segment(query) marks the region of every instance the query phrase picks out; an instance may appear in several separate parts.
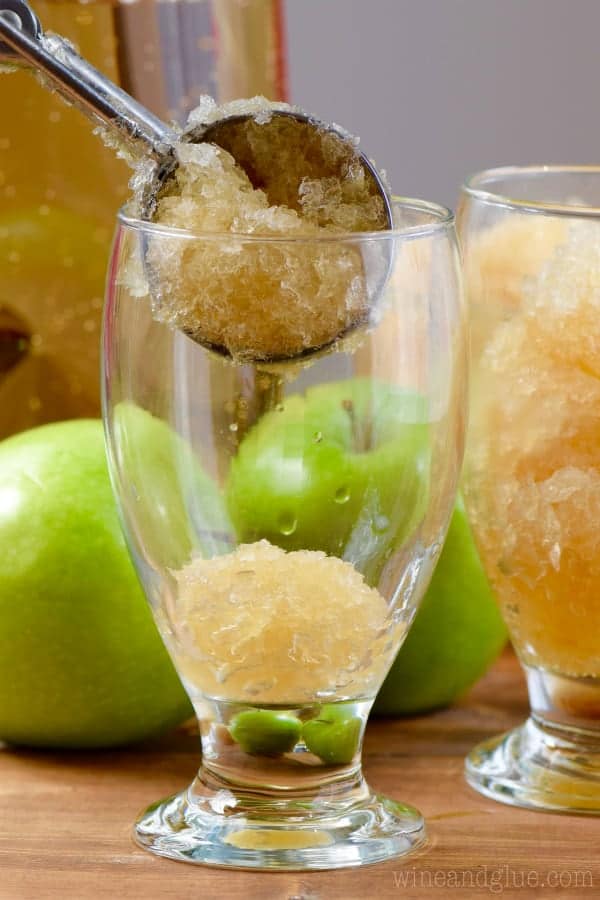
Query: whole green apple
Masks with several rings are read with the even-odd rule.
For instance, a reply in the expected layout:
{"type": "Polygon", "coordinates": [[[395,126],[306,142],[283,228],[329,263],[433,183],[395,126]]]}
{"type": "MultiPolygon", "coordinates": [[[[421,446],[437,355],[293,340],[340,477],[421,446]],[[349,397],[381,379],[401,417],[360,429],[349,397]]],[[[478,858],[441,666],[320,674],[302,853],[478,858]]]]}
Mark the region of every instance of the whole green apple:
{"type": "Polygon", "coordinates": [[[0,739],[19,744],[44,747],[104,747],[139,740],[165,730],[192,714],[191,706],[159,636],[125,546],[108,477],[101,422],[94,420],[82,420],[43,426],[0,442],[0,739]]]}
{"type": "Polygon", "coordinates": [[[423,712],[448,705],[479,679],[506,643],[507,632],[480,561],[463,505],[459,498],[454,511],[444,547],[428,589],[405,641],[378,695],[373,710],[378,715],[405,715],[423,712]]]}
{"type": "Polygon", "coordinates": [[[109,429],[116,436],[113,444],[116,466],[122,473],[120,488],[121,501],[127,508],[135,528],[138,547],[145,560],[158,569],[178,569],[188,561],[194,552],[207,557],[231,551],[231,528],[220,491],[214,481],[202,468],[191,446],[163,421],[133,403],[121,402],[115,406],[109,420],[109,429]],[[194,504],[194,520],[192,524],[189,507],[194,504]]]}
{"type": "Polygon", "coordinates": [[[307,390],[306,394],[287,397],[282,408],[270,411],[244,436],[230,470],[226,493],[229,513],[240,540],[250,542],[265,538],[287,550],[312,549],[343,557],[349,555],[371,581],[376,580],[378,568],[424,514],[427,492],[424,471],[427,465],[429,433],[425,400],[389,384],[359,378],[321,385],[307,390]]]}

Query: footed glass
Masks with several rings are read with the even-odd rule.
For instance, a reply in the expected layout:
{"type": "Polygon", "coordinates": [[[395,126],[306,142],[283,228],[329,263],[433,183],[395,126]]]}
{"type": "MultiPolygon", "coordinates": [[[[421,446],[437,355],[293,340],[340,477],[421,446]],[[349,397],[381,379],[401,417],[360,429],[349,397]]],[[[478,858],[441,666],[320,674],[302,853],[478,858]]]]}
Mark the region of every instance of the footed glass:
{"type": "Polygon", "coordinates": [[[506,803],[553,811],[600,815],[600,167],[529,167],[492,170],[472,177],[463,190],[460,217],[472,327],[473,377],[469,438],[465,466],[465,497],[470,519],[486,571],[496,593],[527,680],[532,713],[526,723],[510,733],[489,739],[471,752],[466,761],[466,779],[479,792],[506,803]]]}
{"type": "Polygon", "coordinates": [[[243,868],[314,869],[360,865],[407,853],[425,843],[425,825],[417,810],[371,791],[361,772],[362,739],[371,704],[405,636],[439,555],[453,504],[463,448],[466,375],[465,319],[453,220],[448,210],[419,201],[397,200],[394,231],[297,239],[190,233],[120,217],[109,276],[104,325],[104,411],[111,474],[128,542],[160,631],[198,716],[203,760],[192,786],[144,811],[135,826],[136,842],[157,854],[190,862],[243,868]],[[174,326],[169,310],[181,308],[180,274],[205,272],[185,301],[224,300],[223,322],[237,340],[271,342],[300,323],[305,337],[319,312],[318,291],[326,282],[329,293],[321,330],[341,289],[362,303],[361,319],[351,333],[313,354],[310,347],[293,360],[252,362],[243,353],[232,359],[174,326]]]}

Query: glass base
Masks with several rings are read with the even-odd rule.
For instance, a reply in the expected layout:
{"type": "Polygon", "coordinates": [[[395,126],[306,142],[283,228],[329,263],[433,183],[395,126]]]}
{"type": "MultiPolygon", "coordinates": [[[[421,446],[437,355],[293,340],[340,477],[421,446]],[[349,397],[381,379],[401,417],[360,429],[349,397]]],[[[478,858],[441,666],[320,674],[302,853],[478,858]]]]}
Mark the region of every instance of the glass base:
{"type": "Polygon", "coordinates": [[[481,743],[467,756],[465,769],[466,779],[470,786],[482,794],[495,800],[517,806],[555,812],[600,815],[600,743],[598,733],[578,728],[561,726],[532,717],[519,728],[481,743]]]}
{"type": "Polygon", "coordinates": [[[134,838],[139,845],[158,855],[185,862],[233,868],[291,870],[331,869],[364,865],[407,854],[423,846],[426,840],[425,824],[419,812],[411,807],[371,792],[364,783],[363,796],[348,806],[339,803],[309,804],[283,799],[269,803],[260,802],[249,816],[248,805],[226,790],[215,793],[207,790],[197,778],[189,789],[151,807],[140,817],[134,828],[134,838]],[[234,809],[238,805],[247,806],[242,813],[234,809]]]}

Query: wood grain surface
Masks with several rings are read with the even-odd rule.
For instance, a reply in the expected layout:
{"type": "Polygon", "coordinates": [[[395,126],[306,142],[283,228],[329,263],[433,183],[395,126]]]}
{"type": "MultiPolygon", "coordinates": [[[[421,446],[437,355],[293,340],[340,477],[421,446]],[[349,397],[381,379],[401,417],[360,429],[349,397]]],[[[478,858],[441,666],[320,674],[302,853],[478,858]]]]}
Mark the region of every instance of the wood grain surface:
{"type": "Polygon", "coordinates": [[[130,827],[138,811],[152,801],[181,789],[192,777],[198,761],[197,737],[184,729],[154,743],[115,752],[66,754],[17,751],[6,748],[0,751],[0,899],[5,900],[64,900],[194,898],[221,900],[366,900],[373,898],[459,898],[463,900],[497,896],[521,898],[600,898],[600,818],[550,815],[516,809],[489,801],[470,790],[462,780],[463,756],[473,744],[488,735],[508,728],[525,718],[527,706],[523,681],[515,660],[508,652],[465,700],[452,709],[406,720],[372,720],[367,731],[364,768],[372,786],[419,807],[428,819],[429,847],[419,856],[358,869],[319,873],[255,873],[220,870],[161,860],[135,847],[130,837],[130,827]]]}

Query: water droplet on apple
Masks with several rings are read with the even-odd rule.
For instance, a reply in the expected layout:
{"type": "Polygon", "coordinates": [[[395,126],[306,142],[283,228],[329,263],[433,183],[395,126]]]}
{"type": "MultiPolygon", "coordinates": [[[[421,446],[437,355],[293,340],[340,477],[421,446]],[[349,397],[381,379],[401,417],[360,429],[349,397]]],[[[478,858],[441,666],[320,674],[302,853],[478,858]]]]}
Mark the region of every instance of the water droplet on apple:
{"type": "Polygon", "coordinates": [[[282,534],[287,536],[293,534],[297,527],[297,518],[292,514],[282,514],[279,519],[279,529],[282,534]]]}
{"type": "Polygon", "coordinates": [[[373,531],[378,534],[382,534],[388,529],[389,525],[389,520],[386,516],[382,515],[377,515],[374,519],[372,525],[373,531]]]}
{"type": "Polygon", "coordinates": [[[323,435],[321,431],[317,431],[313,436],[313,440],[315,443],[319,443],[323,440],[323,435]]]}
{"type": "Polygon", "coordinates": [[[236,423],[231,423],[229,426],[229,430],[232,432],[237,432],[238,428],[238,424],[236,423]]]}
{"type": "Polygon", "coordinates": [[[343,504],[349,501],[350,496],[350,492],[347,486],[344,485],[336,490],[334,497],[335,502],[339,504],[343,504]]]}

